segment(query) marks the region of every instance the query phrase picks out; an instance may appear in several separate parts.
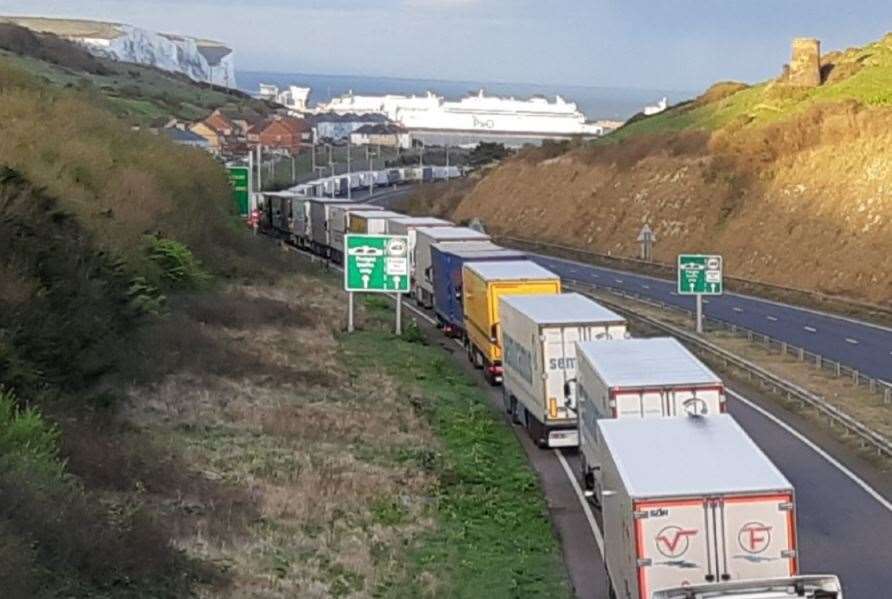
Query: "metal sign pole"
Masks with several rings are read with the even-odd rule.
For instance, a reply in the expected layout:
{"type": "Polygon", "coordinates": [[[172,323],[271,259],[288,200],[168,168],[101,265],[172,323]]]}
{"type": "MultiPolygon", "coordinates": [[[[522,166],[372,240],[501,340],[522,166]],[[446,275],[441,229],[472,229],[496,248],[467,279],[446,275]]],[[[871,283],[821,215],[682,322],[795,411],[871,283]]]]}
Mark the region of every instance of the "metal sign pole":
{"type": "Polygon", "coordinates": [[[696,294],[696,330],[699,335],[703,333],[703,294],[696,294]]]}
{"type": "Polygon", "coordinates": [[[348,292],[348,333],[354,332],[354,292],[348,292]]]}
{"type": "Polygon", "coordinates": [[[402,293],[397,292],[396,297],[396,335],[401,337],[402,333],[402,323],[401,319],[402,307],[402,293]]]}

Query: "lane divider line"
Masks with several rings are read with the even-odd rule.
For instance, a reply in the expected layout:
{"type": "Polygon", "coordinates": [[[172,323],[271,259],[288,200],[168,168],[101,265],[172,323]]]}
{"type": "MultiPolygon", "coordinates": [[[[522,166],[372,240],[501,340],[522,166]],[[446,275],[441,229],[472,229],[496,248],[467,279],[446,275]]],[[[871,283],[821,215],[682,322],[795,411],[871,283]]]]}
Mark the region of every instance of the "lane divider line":
{"type": "Polygon", "coordinates": [[[778,318],[774,316],[770,315],[765,316],[768,320],[773,322],[778,321],[778,318]]]}
{"type": "Polygon", "coordinates": [[[602,533],[595,519],[589,503],[585,497],[583,492],[568,463],[563,455],[557,448],[551,449],[556,455],[576,494],[588,522],[590,526],[600,553],[603,559],[604,553],[604,542],[602,533]]]}
{"type": "Polygon", "coordinates": [[[850,344],[856,345],[860,343],[859,342],[857,339],[851,338],[846,338],[845,341],[850,344]]]}
{"type": "Polygon", "coordinates": [[[816,333],[817,331],[818,330],[814,327],[808,326],[803,326],[804,330],[812,333],[816,333]]]}
{"type": "Polygon", "coordinates": [[[892,513],[892,502],[887,499],[856,474],[800,432],[771,413],[733,390],[726,388],[728,394],[777,425],[812,450],[838,470],[878,502],[883,507],[892,513]]]}

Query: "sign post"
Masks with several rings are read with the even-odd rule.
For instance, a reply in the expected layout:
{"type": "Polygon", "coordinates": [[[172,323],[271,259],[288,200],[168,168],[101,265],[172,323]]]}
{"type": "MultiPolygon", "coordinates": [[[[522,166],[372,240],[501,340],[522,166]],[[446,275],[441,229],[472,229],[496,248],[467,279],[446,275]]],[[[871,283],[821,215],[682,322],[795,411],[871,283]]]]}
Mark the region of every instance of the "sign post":
{"type": "Polygon", "coordinates": [[[723,256],[694,254],[687,255],[683,254],[678,256],[677,283],[677,294],[682,295],[694,295],[696,299],[696,329],[698,333],[703,333],[703,295],[715,296],[723,294],[723,256]]]}
{"type": "Polygon", "coordinates": [[[641,244],[641,254],[640,252],[641,259],[649,262],[653,260],[653,246],[656,241],[656,236],[648,224],[645,224],[642,228],[636,240],[641,244]]]}
{"type": "Polygon", "coordinates": [[[228,170],[230,181],[233,188],[233,198],[240,215],[246,217],[250,215],[251,205],[250,199],[251,195],[250,182],[250,167],[244,166],[230,166],[228,170]]]}
{"type": "Polygon", "coordinates": [[[401,336],[402,330],[401,310],[403,293],[408,293],[410,289],[410,271],[409,242],[408,236],[347,234],[344,239],[345,275],[345,289],[348,293],[348,331],[353,332],[354,314],[354,293],[387,293],[396,295],[396,334],[401,336]]]}

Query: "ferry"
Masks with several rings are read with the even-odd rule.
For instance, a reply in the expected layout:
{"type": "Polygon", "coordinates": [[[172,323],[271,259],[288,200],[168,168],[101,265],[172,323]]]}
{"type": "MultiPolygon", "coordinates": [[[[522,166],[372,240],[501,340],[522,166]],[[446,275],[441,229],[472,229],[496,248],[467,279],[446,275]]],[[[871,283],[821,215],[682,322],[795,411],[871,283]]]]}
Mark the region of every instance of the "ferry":
{"type": "Polygon", "coordinates": [[[605,133],[603,126],[588,122],[576,104],[557,96],[553,102],[543,97],[521,99],[487,96],[482,90],[457,101],[448,100],[432,92],[422,96],[389,95],[379,96],[356,95],[351,92],[318,105],[316,111],[343,114],[382,114],[414,133],[428,133],[486,135],[503,135],[536,138],[598,137],[605,133]]]}

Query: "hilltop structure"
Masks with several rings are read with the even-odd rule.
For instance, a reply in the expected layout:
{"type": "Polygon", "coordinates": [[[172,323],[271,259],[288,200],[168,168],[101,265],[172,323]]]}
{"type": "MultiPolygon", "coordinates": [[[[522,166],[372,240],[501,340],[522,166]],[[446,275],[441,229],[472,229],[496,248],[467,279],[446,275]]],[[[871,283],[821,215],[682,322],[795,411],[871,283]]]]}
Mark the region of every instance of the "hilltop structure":
{"type": "Polygon", "coordinates": [[[780,82],[793,87],[813,88],[820,86],[822,82],[821,73],[821,42],[815,38],[795,38],[792,43],[792,55],[791,62],[784,67],[780,82]]]}

